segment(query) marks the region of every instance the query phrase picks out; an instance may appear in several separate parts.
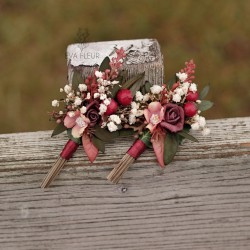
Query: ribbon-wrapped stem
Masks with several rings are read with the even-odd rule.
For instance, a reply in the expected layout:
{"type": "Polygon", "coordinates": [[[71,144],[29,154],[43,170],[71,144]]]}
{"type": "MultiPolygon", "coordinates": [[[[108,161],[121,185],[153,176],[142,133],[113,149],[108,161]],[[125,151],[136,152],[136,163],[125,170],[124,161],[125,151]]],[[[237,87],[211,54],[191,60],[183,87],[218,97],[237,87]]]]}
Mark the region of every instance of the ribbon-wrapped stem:
{"type": "Polygon", "coordinates": [[[148,131],[142,135],[141,138],[137,139],[124,156],[118,164],[110,173],[107,177],[107,179],[111,182],[115,184],[117,184],[127,170],[133,163],[146,149],[150,144],[151,133],[148,131]]]}
{"type": "Polygon", "coordinates": [[[71,158],[79,146],[79,144],[71,140],[68,140],[68,141],[64,147],[60,155],[48,173],[44,179],[41,185],[41,188],[47,188],[60,172],[63,167],[67,161],[71,158]]]}

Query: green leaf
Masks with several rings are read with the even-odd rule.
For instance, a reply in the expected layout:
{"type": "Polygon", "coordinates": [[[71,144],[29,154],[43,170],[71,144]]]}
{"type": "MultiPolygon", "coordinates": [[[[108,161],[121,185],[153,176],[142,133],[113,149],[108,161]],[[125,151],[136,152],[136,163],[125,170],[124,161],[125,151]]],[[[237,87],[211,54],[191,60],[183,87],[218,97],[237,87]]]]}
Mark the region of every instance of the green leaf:
{"type": "Polygon", "coordinates": [[[173,159],[178,149],[179,143],[178,139],[178,135],[171,133],[167,133],[165,138],[164,145],[164,164],[166,165],[170,163],[173,159]]]}
{"type": "Polygon", "coordinates": [[[123,90],[124,89],[128,89],[133,85],[135,84],[133,83],[137,83],[136,82],[144,77],[145,73],[143,71],[143,73],[136,75],[135,76],[131,78],[122,85],[123,90]]]}
{"type": "Polygon", "coordinates": [[[200,104],[196,105],[198,106],[198,110],[203,111],[210,109],[213,105],[213,102],[205,100],[202,100],[200,104]]]}
{"type": "Polygon", "coordinates": [[[140,140],[144,142],[145,143],[147,147],[151,147],[151,136],[152,136],[149,130],[145,131],[142,135],[141,137],[140,135],[140,140]]]}
{"type": "Polygon", "coordinates": [[[109,89],[110,93],[110,97],[113,98],[115,98],[117,93],[121,88],[119,85],[120,84],[116,84],[112,86],[113,87],[109,89]]]}
{"type": "Polygon", "coordinates": [[[111,142],[113,141],[113,137],[112,133],[107,130],[108,129],[102,128],[98,125],[97,124],[94,128],[95,132],[94,130],[94,135],[101,140],[105,142],[111,142]]]}
{"type": "Polygon", "coordinates": [[[139,91],[139,90],[144,84],[144,83],[143,79],[141,79],[137,81],[135,85],[134,83],[130,88],[131,93],[133,97],[134,97],[137,91],[139,91]]]}
{"type": "Polygon", "coordinates": [[[101,64],[100,63],[99,71],[103,72],[107,69],[110,69],[111,71],[111,67],[109,63],[110,63],[110,61],[109,57],[105,57],[101,64]]]}
{"type": "Polygon", "coordinates": [[[77,90],[80,83],[81,84],[83,81],[82,75],[80,71],[75,70],[73,74],[72,83],[72,88],[73,90],[77,90]]]}
{"type": "Polygon", "coordinates": [[[209,91],[210,87],[208,86],[209,85],[205,86],[202,90],[199,95],[199,99],[201,100],[205,98],[207,95],[209,91]]]}
{"type": "Polygon", "coordinates": [[[145,86],[146,93],[149,93],[150,91],[150,87],[151,89],[152,85],[150,82],[146,81],[144,86],[145,86]]]}
{"type": "Polygon", "coordinates": [[[117,132],[119,132],[119,136],[122,137],[127,137],[135,134],[135,131],[132,129],[122,129],[117,132]]]}
{"type": "Polygon", "coordinates": [[[52,137],[59,134],[63,132],[67,129],[64,125],[62,121],[61,123],[58,124],[53,131],[51,137],[52,137]]]}
{"type": "Polygon", "coordinates": [[[67,129],[67,134],[69,138],[70,139],[75,142],[79,144],[79,145],[82,144],[81,136],[80,138],[77,138],[73,137],[72,133],[72,129],[67,129]]]}
{"type": "Polygon", "coordinates": [[[178,132],[178,136],[179,135],[185,138],[195,142],[198,142],[198,140],[194,137],[183,130],[183,131],[178,132]]]}
{"type": "Polygon", "coordinates": [[[175,76],[174,78],[173,78],[167,82],[167,86],[171,89],[175,82],[176,84],[177,80],[175,76]]]}
{"type": "Polygon", "coordinates": [[[92,137],[92,142],[98,149],[99,150],[104,153],[105,151],[105,143],[101,140],[95,136],[92,137]]]}

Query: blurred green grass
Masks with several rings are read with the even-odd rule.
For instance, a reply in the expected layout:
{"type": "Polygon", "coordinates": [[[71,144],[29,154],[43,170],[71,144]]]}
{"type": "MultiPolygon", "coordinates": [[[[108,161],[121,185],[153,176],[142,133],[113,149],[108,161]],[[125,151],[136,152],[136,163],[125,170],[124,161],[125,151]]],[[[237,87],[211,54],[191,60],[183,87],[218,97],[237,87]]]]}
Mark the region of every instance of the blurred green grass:
{"type": "Polygon", "coordinates": [[[0,125],[0,133],[45,130],[54,128],[54,124],[48,121],[47,111],[51,110],[51,101],[59,96],[59,88],[65,84],[67,72],[65,55],[65,51],[68,44],[73,43],[77,32],[81,28],[87,28],[90,34],[89,41],[99,41],[123,39],[150,38],[158,39],[164,56],[166,80],[171,78],[177,70],[183,67],[185,61],[193,58],[197,65],[196,82],[202,87],[210,83],[211,87],[209,97],[216,105],[204,115],[208,118],[250,116],[249,102],[250,98],[249,84],[250,46],[250,1],[246,0],[199,0],[145,0],[141,1],[123,0],[76,1],[56,0],[45,0],[41,1],[35,0],[18,1],[10,0],[0,0],[0,110],[1,114],[0,125]]]}

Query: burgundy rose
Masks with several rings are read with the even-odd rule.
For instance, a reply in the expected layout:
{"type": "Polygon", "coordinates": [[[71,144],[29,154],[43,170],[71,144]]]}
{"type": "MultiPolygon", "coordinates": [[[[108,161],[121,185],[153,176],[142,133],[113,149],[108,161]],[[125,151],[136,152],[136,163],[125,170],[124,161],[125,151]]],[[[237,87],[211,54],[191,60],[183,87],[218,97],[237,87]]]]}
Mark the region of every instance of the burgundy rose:
{"type": "Polygon", "coordinates": [[[99,109],[99,105],[97,101],[94,101],[89,104],[88,104],[86,108],[86,113],[85,115],[88,119],[89,117],[90,122],[90,126],[92,127],[96,125],[99,121],[100,120],[99,109]]]}
{"type": "Polygon", "coordinates": [[[171,132],[173,132],[175,133],[180,131],[183,130],[184,122],[184,109],[176,104],[169,103],[164,106],[164,117],[160,124],[161,126],[162,127],[167,129],[171,132]]]}

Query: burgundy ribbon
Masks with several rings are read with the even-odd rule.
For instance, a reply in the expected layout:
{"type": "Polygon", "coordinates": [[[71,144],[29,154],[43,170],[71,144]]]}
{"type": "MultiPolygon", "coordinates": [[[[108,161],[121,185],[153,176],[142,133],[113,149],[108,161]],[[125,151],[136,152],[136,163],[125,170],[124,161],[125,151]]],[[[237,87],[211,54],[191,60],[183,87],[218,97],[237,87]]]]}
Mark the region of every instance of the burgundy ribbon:
{"type": "Polygon", "coordinates": [[[137,159],[145,150],[147,146],[146,145],[142,140],[139,139],[135,141],[135,142],[130,148],[127,152],[127,154],[128,154],[135,159],[137,159]]]}
{"type": "Polygon", "coordinates": [[[79,144],[71,140],[68,140],[68,141],[64,147],[60,155],[63,159],[68,160],[72,157],[74,153],[77,149],[79,146],[79,144]]]}

